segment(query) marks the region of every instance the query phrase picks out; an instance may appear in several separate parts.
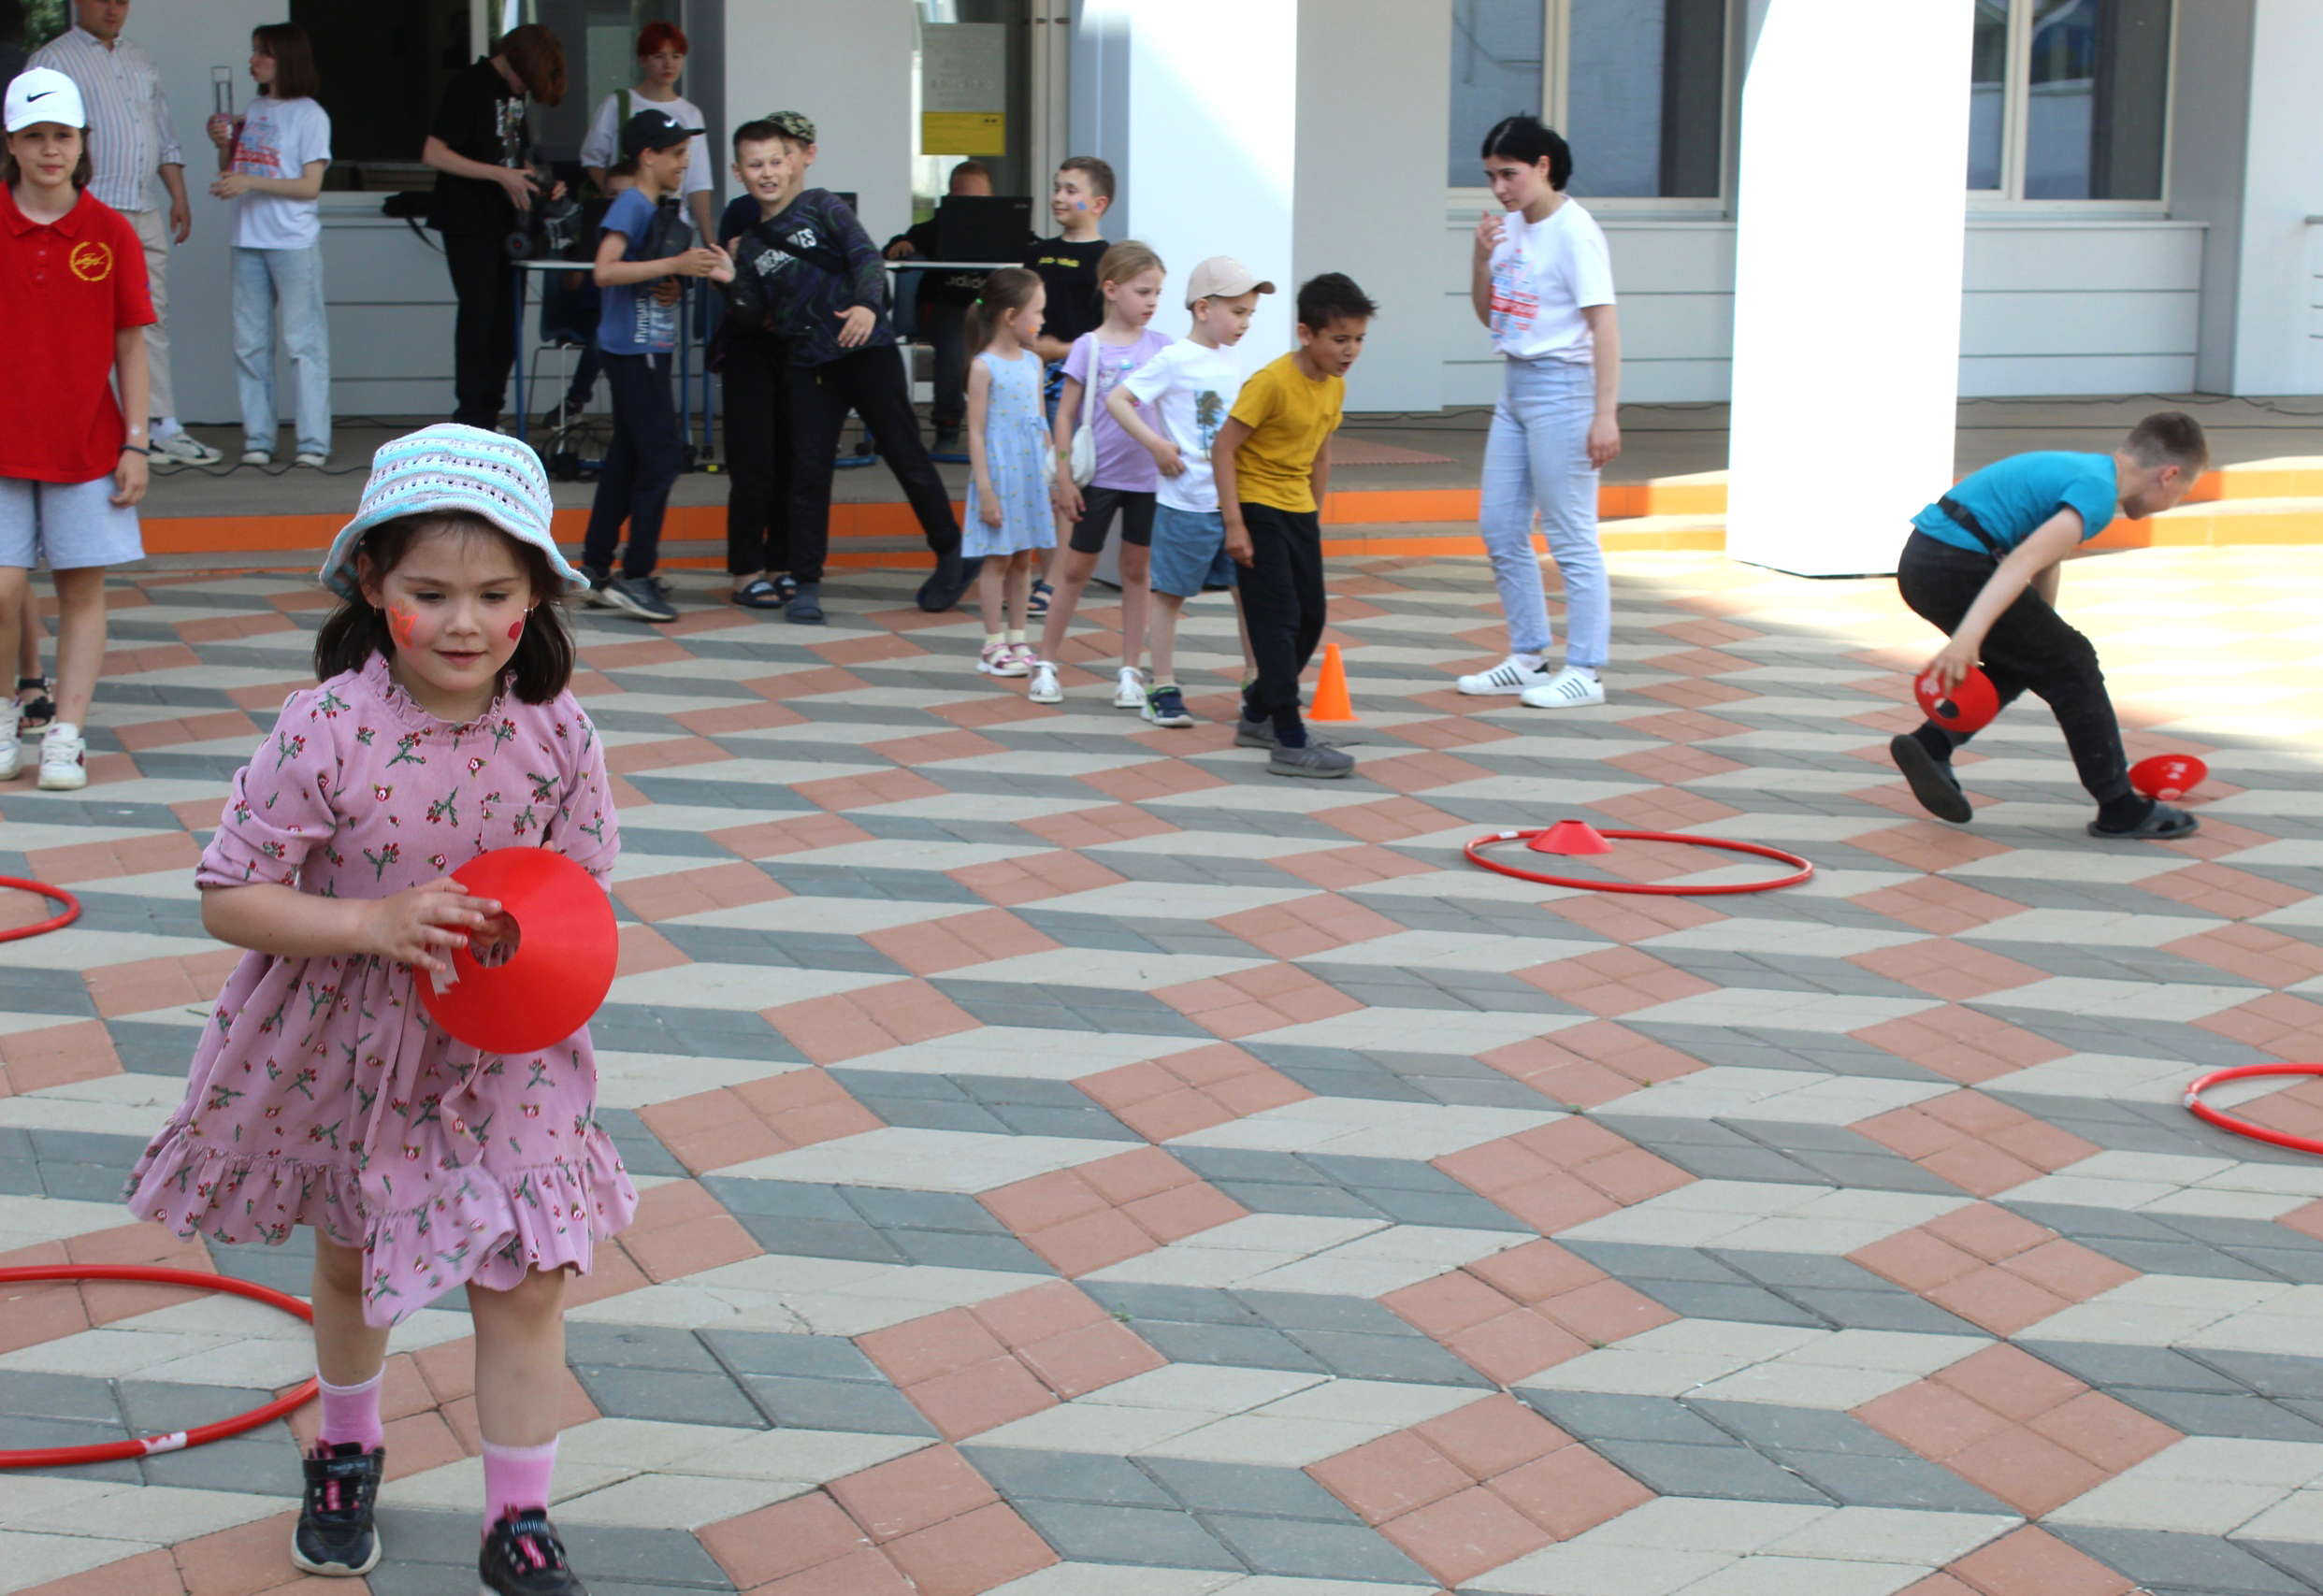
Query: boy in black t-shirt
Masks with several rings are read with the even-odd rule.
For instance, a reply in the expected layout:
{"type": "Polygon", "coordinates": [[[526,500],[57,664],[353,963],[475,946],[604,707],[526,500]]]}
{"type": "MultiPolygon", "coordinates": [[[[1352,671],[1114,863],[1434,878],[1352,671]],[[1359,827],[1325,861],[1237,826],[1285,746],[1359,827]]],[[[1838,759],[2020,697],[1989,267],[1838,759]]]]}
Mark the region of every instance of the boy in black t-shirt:
{"type": "MultiPolygon", "coordinates": [[[[1045,363],[1046,414],[1053,428],[1062,382],[1062,367],[1075,338],[1096,330],[1104,319],[1097,267],[1108,246],[1098,224],[1116,198],[1116,175],[1108,163],[1095,156],[1071,156],[1060,165],[1052,187],[1050,212],[1061,230],[1059,237],[1035,241],[1022,263],[1041,278],[1046,293],[1044,326],[1032,344],[1045,363]]],[[[1027,613],[1036,617],[1047,614],[1056,568],[1069,550],[1061,539],[1049,556],[1048,568],[1033,584],[1027,613]]]]}
{"type": "Polygon", "coordinates": [[[552,108],[561,103],[567,81],[563,50],[554,33],[538,23],[510,31],[496,52],[453,76],[436,110],[421,159],[439,173],[427,223],[440,233],[457,305],[455,324],[455,422],[489,429],[496,426],[516,348],[516,306],[506,237],[540,194],[525,162],[530,144],[525,97],[552,108]]]}

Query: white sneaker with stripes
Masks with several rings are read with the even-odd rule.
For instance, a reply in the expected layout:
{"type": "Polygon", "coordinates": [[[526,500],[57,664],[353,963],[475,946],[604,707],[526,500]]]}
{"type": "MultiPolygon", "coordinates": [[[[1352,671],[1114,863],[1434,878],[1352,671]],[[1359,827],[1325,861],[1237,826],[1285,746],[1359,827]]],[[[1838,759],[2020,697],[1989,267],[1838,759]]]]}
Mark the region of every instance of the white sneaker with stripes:
{"type": "Polygon", "coordinates": [[[1566,709],[1602,705],[1607,701],[1603,684],[1596,676],[1568,665],[1537,686],[1529,687],[1522,692],[1521,701],[1528,707],[1546,709],[1566,709]]]}
{"type": "Polygon", "coordinates": [[[1488,671],[1459,677],[1456,685],[1461,693],[1473,696],[1515,695],[1550,683],[1554,678],[1546,669],[1526,665],[1522,657],[1513,654],[1488,671]]]}

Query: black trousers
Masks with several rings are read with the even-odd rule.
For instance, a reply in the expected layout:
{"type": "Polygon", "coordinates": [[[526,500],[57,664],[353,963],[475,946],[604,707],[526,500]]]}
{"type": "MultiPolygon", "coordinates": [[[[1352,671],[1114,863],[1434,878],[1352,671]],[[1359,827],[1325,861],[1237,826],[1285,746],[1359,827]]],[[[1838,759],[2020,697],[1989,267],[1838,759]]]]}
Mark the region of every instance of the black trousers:
{"type": "Polygon", "coordinates": [[[1266,717],[1300,707],[1300,679],[1324,631],[1326,609],[1319,515],[1245,502],[1239,508],[1253,546],[1253,564],[1238,572],[1239,592],[1258,676],[1245,697],[1249,718],[1266,717]]]}
{"type": "Polygon", "coordinates": [[[921,319],[921,335],[933,350],[933,395],[931,420],[937,432],[958,432],[964,422],[966,366],[964,324],[967,306],[931,303],[921,319]]]}
{"type": "Polygon", "coordinates": [[[828,551],[830,496],[838,441],[846,413],[855,410],[878,439],[881,454],[907,498],[939,566],[957,561],[961,536],[945,486],[928,455],[898,352],[892,346],[858,349],[820,366],[789,368],[787,390],[792,448],[790,574],[801,584],[821,581],[828,551]]]}
{"type": "Polygon", "coordinates": [[[457,306],[454,331],[454,422],[492,429],[498,421],[516,349],[517,312],[514,301],[514,274],[507,255],[503,234],[444,233],[440,237],[457,306]]]}
{"type": "Polygon", "coordinates": [[[613,424],[584,539],[583,564],[594,571],[609,571],[626,519],[629,527],[621,574],[638,580],[654,573],[667,501],[682,465],[682,448],[670,386],[671,356],[606,354],[602,362],[612,398],[613,424]]]}
{"type": "Polygon", "coordinates": [[[729,343],[721,373],[729,492],[727,511],[729,574],[780,573],[790,570],[790,498],[793,473],[787,411],[788,342],[756,332],[734,335],[729,343]]]}
{"type": "MultiPolygon", "coordinates": [[[[1994,623],[1982,646],[1982,666],[2004,707],[2027,690],[2048,703],[2066,740],[2083,785],[2100,805],[2130,793],[2123,741],[2093,644],[2029,588],[1994,623]]],[[[1900,595],[1910,608],[1949,635],[1955,631],[1996,568],[1991,555],[1958,548],[1915,530],[1904,548],[1897,572],[1900,595]]],[[[1968,737],[1946,731],[1956,747],[1968,737]]]]}

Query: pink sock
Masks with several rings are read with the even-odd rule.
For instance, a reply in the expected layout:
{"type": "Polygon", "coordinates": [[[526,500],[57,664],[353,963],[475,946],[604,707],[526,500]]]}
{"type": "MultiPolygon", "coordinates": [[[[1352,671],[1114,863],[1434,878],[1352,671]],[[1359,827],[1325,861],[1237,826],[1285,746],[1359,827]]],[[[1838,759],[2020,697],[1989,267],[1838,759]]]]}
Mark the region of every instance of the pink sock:
{"type": "Polygon", "coordinates": [[[546,1509],[557,1447],[556,1439],[543,1445],[530,1447],[510,1447],[483,1441],[483,1453],[486,1503],[485,1526],[487,1531],[512,1510],[546,1509]]]}
{"type": "Polygon", "coordinates": [[[384,1445],[381,1413],[381,1395],[384,1370],[358,1385],[340,1387],[318,1379],[323,1410],[318,1440],[326,1446],[354,1443],[367,1452],[384,1445]]]}

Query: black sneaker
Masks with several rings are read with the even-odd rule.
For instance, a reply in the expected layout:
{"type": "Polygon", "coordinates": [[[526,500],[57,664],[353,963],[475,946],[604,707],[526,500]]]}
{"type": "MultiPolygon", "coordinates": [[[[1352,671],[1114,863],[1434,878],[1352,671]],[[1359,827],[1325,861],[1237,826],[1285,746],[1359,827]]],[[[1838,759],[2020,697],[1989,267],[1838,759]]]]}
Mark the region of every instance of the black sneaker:
{"type": "Polygon", "coordinates": [[[655,591],[650,579],[633,579],[623,577],[607,578],[595,591],[601,596],[600,601],[645,620],[656,622],[670,622],[677,619],[677,612],[660,594],[655,591]]]}
{"type": "Polygon", "coordinates": [[[327,1448],[319,1445],[302,1459],[306,1484],[299,1518],[293,1534],[292,1561],[308,1574],[337,1577],[359,1576],[369,1573],[381,1560],[381,1544],[372,1519],[376,1499],[383,1474],[383,1447],[365,1451],[351,1442],[327,1448]]]}
{"type": "Polygon", "coordinates": [[[512,1510],[487,1531],[480,1557],[479,1574],[483,1590],[496,1596],[586,1596],[586,1587],[569,1566],[563,1546],[543,1508],[512,1510]]]}
{"type": "Polygon", "coordinates": [[[979,578],[982,565],[981,557],[964,559],[956,554],[939,558],[936,570],[923,582],[916,597],[916,605],[924,613],[941,613],[953,609],[979,578]]]}
{"type": "Polygon", "coordinates": [[[1918,803],[1933,816],[1953,824],[1965,825],[1972,822],[1973,811],[1948,762],[1941,761],[1930,755],[1915,737],[1906,733],[1891,739],[1890,757],[1906,779],[1918,803]]]}
{"type": "Polygon", "coordinates": [[[608,587],[611,579],[606,571],[584,565],[578,568],[586,583],[580,595],[584,602],[592,607],[604,608],[615,607],[615,601],[609,596],[608,587]]]}

